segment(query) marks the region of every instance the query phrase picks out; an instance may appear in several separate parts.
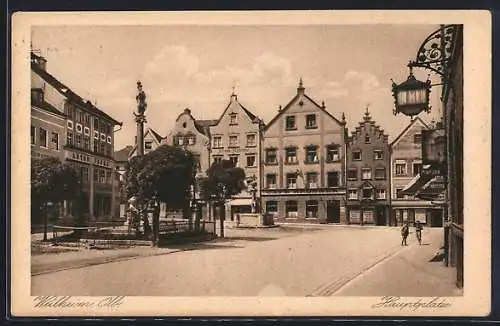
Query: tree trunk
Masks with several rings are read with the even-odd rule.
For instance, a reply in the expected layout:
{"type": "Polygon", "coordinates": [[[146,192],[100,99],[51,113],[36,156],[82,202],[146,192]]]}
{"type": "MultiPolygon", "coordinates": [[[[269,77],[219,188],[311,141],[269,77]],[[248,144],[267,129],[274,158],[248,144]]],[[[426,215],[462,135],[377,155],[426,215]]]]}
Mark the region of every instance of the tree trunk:
{"type": "Polygon", "coordinates": [[[47,203],[43,203],[42,212],[43,210],[44,222],[44,226],[43,241],[47,241],[47,237],[48,219],[48,214],[47,203]]]}
{"type": "Polygon", "coordinates": [[[155,206],[153,214],[153,239],[152,244],[154,247],[158,247],[159,243],[159,224],[160,206],[158,205],[156,206],[155,206]]]}
{"type": "Polygon", "coordinates": [[[225,213],[224,206],[221,206],[222,204],[218,207],[223,207],[219,210],[220,214],[219,216],[220,224],[220,237],[223,238],[224,238],[224,227],[225,213]]]}

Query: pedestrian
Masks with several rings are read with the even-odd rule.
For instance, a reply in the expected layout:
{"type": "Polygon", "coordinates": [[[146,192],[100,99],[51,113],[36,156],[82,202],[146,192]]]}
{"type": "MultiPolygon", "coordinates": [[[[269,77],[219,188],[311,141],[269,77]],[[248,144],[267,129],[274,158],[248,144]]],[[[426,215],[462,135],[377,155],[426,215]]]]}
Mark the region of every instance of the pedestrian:
{"type": "Polygon", "coordinates": [[[409,226],[407,221],[405,221],[401,230],[402,240],[401,245],[403,246],[407,246],[407,238],[409,234],[409,226]]]}
{"type": "Polygon", "coordinates": [[[421,233],[423,228],[422,224],[417,220],[415,223],[415,231],[417,239],[419,243],[419,245],[421,245],[422,237],[421,233]]]}

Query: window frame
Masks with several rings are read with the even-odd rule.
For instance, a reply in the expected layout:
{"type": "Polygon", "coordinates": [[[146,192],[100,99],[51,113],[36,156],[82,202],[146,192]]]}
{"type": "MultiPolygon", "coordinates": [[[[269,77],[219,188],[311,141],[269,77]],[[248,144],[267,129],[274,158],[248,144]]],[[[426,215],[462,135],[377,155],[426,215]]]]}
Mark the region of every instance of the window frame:
{"type": "Polygon", "coordinates": [[[51,133],[51,142],[50,140],[51,145],[54,145],[55,145],[55,148],[54,148],[51,146],[51,149],[58,151],[59,151],[59,134],[57,132],[53,131],[51,133]],[[55,135],[56,142],[54,142],[54,137],[55,135]]]}
{"type": "Polygon", "coordinates": [[[384,151],[382,150],[377,149],[373,151],[374,155],[374,160],[383,160],[384,158],[384,151]],[[380,152],[380,157],[377,157],[377,153],[378,155],[380,152]]]}
{"type": "Polygon", "coordinates": [[[43,148],[48,148],[48,141],[47,139],[48,135],[48,131],[45,129],[41,127],[39,127],[38,139],[39,141],[39,146],[43,148]],[[45,134],[45,135],[44,139],[42,144],[42,130],[45,134]]]}
{"type": "Polygon", "coordinates": [[[271,189],[276,189],[277,187],[277,175],[274,173],[268,173],[270,174],[266,174],[266,188],[271,189]],[[271,184],[269,181],[271,180],[269,179],[274,179],[274,183],[271,184]]]}
{"type": "Polygon", "coordinates": [[[285,164],[291,165],[294,164],[298,164],[298,154],[297,147],[291,146],[289,147],[287,147],[283,150],[285,150],[285,164]],[[295,155],[293,156],[289,156],[289,151],[294,151],[295,155]],[[294,158],[293,160],[289,160],[289,158],[294,158]]]}
{"type": "Polygon", "coordinates": [[[316,172],[307,172],[306,175],[306,185],[308,189],[314,189],[318,188],[318,173],[316,172]],[[311,182],[311,178],[314,178],[315,183],[311,182]],[[311,186],[312,185],[314,186],[311,186]]]}
{"type": "Polygon", "coordinates": [[[246,155],[246,167],[256,167],[256,155],[254,154],[249,154],[251,155],[246,155]],[[253,158],[253,164],[251,165],[248,164],[250,158],[253,158]]]}
{"type": "Polygon", "coordinates": [[[359,175],[358,171],[359,172],[357,168],[348,168],[347,171],[347,180],[354,181],[358,180],[358,175],[359,175]],[[356,177],[349,176],[350,172],[354,172],[356,173],[356,177]]]}
{"type": "Polygon", "coordinates": [[[362,171],[362,178],[360,179],[365,180],[372,180],[373,175],[372,174],[372,168],[368,167],[363,167],[361,173],[362,171]],[[369,173],[369,177],[365,177],[365,173],[369,173]]]}
{"type": "Polygon", "coordinates": [[[355,161],[361,161],[362,159],[362,151],[360,150],[353,150],[352,153],[352,160],[355,161]],[[359,154],[359,158],[356,158],[357,155],[354,154],[359,154]]]}
{"type": "Polygon", "coordinates": [[[375,170],[375,176],[374,174],[375,180],[385,180],[386,178],[386,168],[382,167],[376,167],[375,170]],[[377,176],[377,171],[383,171],[384,176],[382,177],[377,176]]]}
{"type": "Polygon", "coordinates": [[[297,177],[296,173],[287,173],[286,176],[286,188],[289,189],[297,189],[297,177]],[[291,179],[295,180],[295,182],[291,183],[288,181],[291,179]],[[295,186],[291,187],[289,186],[293,184],[295,186]]]}
{"type": "Polygon", "coordinates": [[[396,160],[395,165],[395,171],[394,175],[397,176],[407,176],[408,172],[407,174],[407,162],[397,162],[396,160]],[[399,173],[398,172],[398,167],[402,167],[401,166],[403,167],[403,172],[399,173]]]}
{"type": "Polygon", "coordinates": [[[297,130],[297,120],[295,115],[287,115],[285,118],[285,130],[289,131],[292,130],[297,130]],[[289,126],[289,119],[293,120],[293,126],[289,126]]]}
{"type": "Polygon", "coordinates": [[[239,146],[239,142],[238,135],[229,135],[229,143],[228,147],[231,148],[238,148],[239,146]],[[231,140],[233,139],[237,139],[236,140],[235,144],[232,144],[231,140]]]}
{"type": "Polygon", "coordinates": [[[266,151],[265,162],[268,165],[277,165],[278,163],[278,156],[277,149],[273,148],[268,148],[264,151],[266,151]],[[270,161],[269,159],[270,157],[269,153],[273,153],[274,161],[270,161]]]}
{"type": "Polygon", "coordinates": [[[213,148],[223,148],[222,141],[222,136],[221,136],[218,135],[213,137],[213,148]]]}
{"type": "Polygon", "coordinates": [[[317,115],[315,114],[308,114],[305,116],[306,120],[305,128],[308,129],[317,129],[318,127],[317,119],[317,115]],[[310,124],[310,121],[314,122],[312,123],[314,124],[310,124]],[[312,118],[312,120],[309,119],[312,118]]]}
{"type": "Polygon", "coordinates": [[[335,188],[340,186],[340,172],[338,171],[328,171],[327,174],[327,187],[330,188],[335,188]],[[336,185],[331,185],[330,182],[330,176],[332,175],[336,175],[336,185]]]}
{"type": "Polygon", "coordinates": [[[246,147],[256,147],[256,134],[247,134],[246,137],[246,147]],[[253,142],[249,142],[249,140],[252,136],[253,140],[253,142]]]}
{"type": "Polygon", "coordinates": [[[359,196],[358,189],[348,189],[348,200],[359,200],[359,196]],[[353,194],[354,194],[354,196],[350,196],[353,194]]]}
{"type": "Polygon", "coordinates": [[[326,148],[326,161],[329,162],[336,162],[340,161],[340,145],[327,145],[326,148]],[[336,154],[332,154],[335,150],[336,154]],[[335,156],[337,157],[335,160],[335,156]],[[332,157],[329,156],[331,155],[332,157]]]}

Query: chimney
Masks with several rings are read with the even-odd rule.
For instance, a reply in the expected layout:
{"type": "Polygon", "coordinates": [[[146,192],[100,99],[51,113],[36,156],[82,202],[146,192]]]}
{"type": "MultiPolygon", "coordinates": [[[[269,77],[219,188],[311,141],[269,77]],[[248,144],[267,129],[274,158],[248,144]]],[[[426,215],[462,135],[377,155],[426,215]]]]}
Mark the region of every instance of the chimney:
{"type": "Polygon", "coordinates": [[[44,71],[46,71],[47,60],[43,57],[38,55],[33,52],[31,52],[31,63],[36,65],[41,69],[44,71]]]}

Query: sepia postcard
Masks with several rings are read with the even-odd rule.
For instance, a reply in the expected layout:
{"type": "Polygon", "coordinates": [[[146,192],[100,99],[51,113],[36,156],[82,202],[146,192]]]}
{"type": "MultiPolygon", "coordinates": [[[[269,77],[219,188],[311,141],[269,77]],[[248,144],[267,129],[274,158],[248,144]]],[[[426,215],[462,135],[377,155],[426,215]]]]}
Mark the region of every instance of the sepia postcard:
{"type": "Polygon", "coordinates": [[[187,316],[487,316],[491,308],[491,21],[489,11],[330,11],[126,12],[19,12],[12,15],[11,92],[11,216],[10,279],[12,316],[152,317],[187,316]]]}

